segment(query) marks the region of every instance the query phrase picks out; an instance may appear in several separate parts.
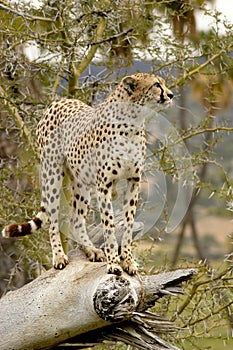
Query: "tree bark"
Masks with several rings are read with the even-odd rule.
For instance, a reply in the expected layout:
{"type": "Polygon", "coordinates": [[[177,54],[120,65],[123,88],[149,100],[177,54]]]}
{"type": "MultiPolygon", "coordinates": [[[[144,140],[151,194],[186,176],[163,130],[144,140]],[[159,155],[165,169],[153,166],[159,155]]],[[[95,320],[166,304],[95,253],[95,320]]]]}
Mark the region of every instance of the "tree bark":
{"type": "Polygon", "coordinates": [[[105,263],[91,263],[81,256],[70,259],[70,263],[65,269],[60,271],[52,269],[46,272],[30,283],[15,291],[7,293],[0,301],[0,350],[19,350],[54,349],[56,345],[66,342],[73,338],[76,343],[83,342],[82,337],[89,332],[98,329],[98,335],[105,333],[101,331],[108,328],[107,337],[114,339],[121,339],[129,344],[135,344],[143,349],[178,349],[157,337],[156,332],[156,327],[165,329],[169,332],[173,326],[168,322],[159,318],[151,313],[142,312],[154,304],[157,299],[168,293],[181,293],[179,285],[182,281],[188,279],[195,273],[194,269],[177,270],[172,272],[161,273],[157,275],[145,276],[138,275],[133,277],[126,274],[119,276],[106,274],[106,268],[105,263]],[[155,333],[150,335],[149,329],[155,328],[155,333]],[[151,336],[155,344],[151,346],[151,336]],[[107,326],[112,327],[110,331],[107,326]]]}

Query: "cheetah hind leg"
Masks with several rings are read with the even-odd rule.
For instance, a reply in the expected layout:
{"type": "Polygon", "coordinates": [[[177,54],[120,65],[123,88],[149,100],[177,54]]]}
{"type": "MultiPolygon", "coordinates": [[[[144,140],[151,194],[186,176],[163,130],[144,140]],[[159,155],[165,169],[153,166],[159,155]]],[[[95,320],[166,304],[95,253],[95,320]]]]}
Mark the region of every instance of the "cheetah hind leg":
{"type": "Polygon", "coordinates": [[[103,253],[102,249],[96,248],[93,246],[89,246],[81,245],[80,247],[84,252],[88,258],[90,262],[101,262],[106,261],[106,258],[104,252],[103,253]]]}
{"type": "Polygon", "coordinates": [[[54,268],[60,270],[64,269],[69,262],[67,255],[64,254],[64,252],[60,254],[60,256],[53,257],[53,264],[54,268]]]}
{"type": "Polygon", "coordinates": [[[90,188],[84,185],[83,183],[79,182],[77,178],[72,178],[73,184],[72,182],[73,198],[73,213],[72,217],[73,229],[72,227],[74,238],[78,243],[78,245],[83,251],[89,260],[93,262],[101,262],[106,260],[104,252],[99,248],[95,248],[87,233],[86,228],[86,217],[88,212],[88,208],[90,201],[90,188]]]}

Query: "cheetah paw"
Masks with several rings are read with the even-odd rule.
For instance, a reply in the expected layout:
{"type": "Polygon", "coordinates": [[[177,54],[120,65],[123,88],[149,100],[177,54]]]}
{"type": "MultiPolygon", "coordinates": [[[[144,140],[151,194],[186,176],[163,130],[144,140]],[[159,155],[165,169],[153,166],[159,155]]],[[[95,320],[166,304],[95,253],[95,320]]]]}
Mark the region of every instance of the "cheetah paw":
{"type": "Polygon", "coordinates": [[[138,265],[133,259],[131,260],[123,260],[121,263],[121,265],[124,271],[125,271],[130,275],[135,275],[137,273],[138,269],[138,265]]]}
{"type": "Polygon", "coordinates": [[[110,274],[114,274],[120,276],[122,273],[123,272],[121,266],[115,263],[109,263],[107,266],[107,273],[110,274]]]}
{"type": "Polygon", "coordinates": [[[59,258],[57,257],[54,258],[53,263],[54,268],[60,270],[64,269],[69,262],[67,255],[61,255],[59,258]]]}
{"type": "Polygon", "coordinates": [[[89,261],[96,262],[102,262],[106,260],[104,252],[100,249],[93,247],[85,247],[84,251],[87,256],[89,260],[89,261]]]}

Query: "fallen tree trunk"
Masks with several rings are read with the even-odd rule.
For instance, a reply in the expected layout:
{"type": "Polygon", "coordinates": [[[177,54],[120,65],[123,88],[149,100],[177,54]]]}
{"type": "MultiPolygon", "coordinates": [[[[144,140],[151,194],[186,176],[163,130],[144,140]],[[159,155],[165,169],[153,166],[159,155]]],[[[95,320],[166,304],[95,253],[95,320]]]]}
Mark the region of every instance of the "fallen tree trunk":
{"type": "MultiPolygon", "coordinates": [[[[98,329],[98,336],[111,339],[121,339],[127,343],[140,345],[142,349],[178,349],[156,336],[156,330],[170,331],[173,327],[170,323],[159,318],[151,313],[142,313],[160,297],[168,293],[178,293],[182,291],[178,285],[183,281],[189,278],[195,273],[195,269],[186,269],[149,276],[130,276],[124,273],[121,277],[107,274],[105,263],[92,263],[81,257],[72,258],[69,265],[62,271],[52,269],[46,272],[32,282],[17,290],[6,294],[0,301],[0,350],[6,350],[54,349],[56,345],[68,341],[72,338],[75,343],[83,342],[83,335],[98,329]],[[155,334],[148,332],[155,327],[155,334]],[[104,329],[108,330],[104,336],[104,329]],[[145,325],[149,325],[147,331],[145,325]]],[[[91,339],[88,335],[89,342],[94,336],[94,332],[91,339]]]]}

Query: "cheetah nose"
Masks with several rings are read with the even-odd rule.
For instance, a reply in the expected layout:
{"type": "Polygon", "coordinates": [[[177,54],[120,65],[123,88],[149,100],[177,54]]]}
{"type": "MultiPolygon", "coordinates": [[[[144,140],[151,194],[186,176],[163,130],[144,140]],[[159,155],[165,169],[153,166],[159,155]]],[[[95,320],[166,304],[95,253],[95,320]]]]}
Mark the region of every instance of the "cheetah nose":
{"type": "Polygon", "coordinates": [[[174,93],[169,93],[167,96],[171,99],[172,99],[174,95],[172,94],[174,93]]]}

